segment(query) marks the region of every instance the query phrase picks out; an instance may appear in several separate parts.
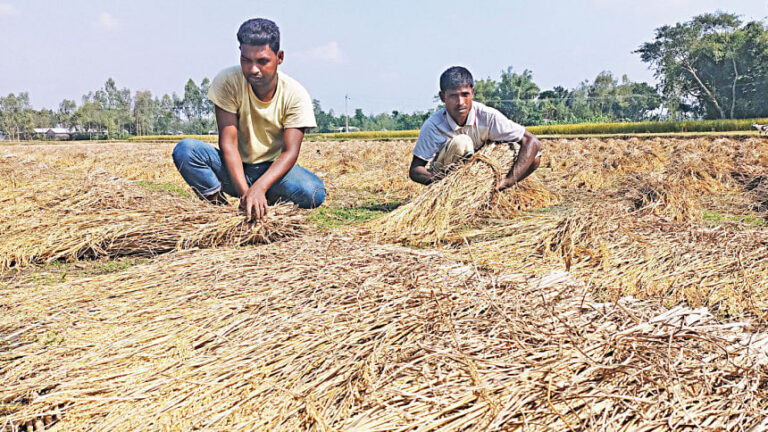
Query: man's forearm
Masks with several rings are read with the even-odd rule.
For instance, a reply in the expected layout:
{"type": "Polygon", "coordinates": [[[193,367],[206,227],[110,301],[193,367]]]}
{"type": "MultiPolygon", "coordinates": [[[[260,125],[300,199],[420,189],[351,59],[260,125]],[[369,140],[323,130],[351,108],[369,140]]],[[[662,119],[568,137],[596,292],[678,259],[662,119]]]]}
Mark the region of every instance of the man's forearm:
{"type": "Polygon", "coordinates": [[[228,144],[222,141],[219,144],[222,151],[225,166],[233,183],[233,186],[238,197],[243,196],[249,187],[245,175],[240,154],[236,144],[228,144]]]}
{"type": "Polygon", "coordinates": [[[427,170],[426,167],[421,166],[410,169],[409,173],[409,177],[414,181],[421,184],[425,185],[429,185],[435,181],[434,175],[427,170]]]}
{"type": "Polygon", "coordinates": [[[285,151],[273,162],[267,170],[253,185],[260,188],[266,192],[274,183],[288,172],[295,164],[298,158],[298,153],[285,151]]]}
{"type": "Polygon", "coordinates": [[[507,181],[512,184],[520,182],[532,173],[537,167],[537,156],[541,147],[540,141],[530,133],[526,132],[526,134],[521,142],[520,150],[517,159],[507,175],[507,181]]]}
{"type": "Polygon", "coordinates": [[[284,131],[284,145],[283,150],[279,156],[270,166],[267,170],[252,186],[259,189],[264,193],[277,181],[291,170],[296,163],[299,155],[304,135],[304,128],[286,128],[284,131]]]}
{"type": "Polygon", "coordinates": [[[215,106],[215,112],[217,125],[219,133],[219,138],[218,143],[222,153],[224,165],[228,172],[237,196],[240,197],[248,190],[248,186],[243,169],[241,156],[239,152],[238,144],[237,118],[236,114],[223,110],[219,106],[215,106]]]}

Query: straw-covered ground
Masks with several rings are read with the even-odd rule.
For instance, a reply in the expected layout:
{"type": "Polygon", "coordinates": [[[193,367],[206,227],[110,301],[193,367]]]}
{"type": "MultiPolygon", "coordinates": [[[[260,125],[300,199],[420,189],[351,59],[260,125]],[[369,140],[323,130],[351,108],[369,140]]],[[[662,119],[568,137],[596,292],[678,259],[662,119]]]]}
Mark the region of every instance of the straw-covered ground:
{"type": "Polygon", "coordinates": [[[169,159],[173,144],[49,144],[0,147],[0,430],[561,430],[765,430],[768,426],[768,338],[765,333],[768,306],[768,150],[765,139],[546,140],[542,166],[532,178],[500,194],[491,189],[516,155],[504,146],[489,146],[441,182],[426,188],[406,179],[412,142],[334,142],[305,144],[299,163],[322,176],[330,197],[323,207],[308,212],[285,206],[274,207],[264,223],[244,223],[235,209],[201,204],[189,192],[169,159]]]}
{"type": "Polygon", "coordinates": [[[0,237],[0,272],[30,264],[88,257],[139,255],[151,256],[169,251],[197,247],[265,243],[296,234],[303,229],[302,219],[289,204],[281,204],[273,207],[269,218],[262,223],[246,222],[234,207],[223,208],[176,196],[170,193],[148,190],[132,182],[110,175],[102,170],[78,173],[59,171],[53,172],[44,165],[8,156],[0,160],[0,201],[3,206],[3,222],[0,237]]]}

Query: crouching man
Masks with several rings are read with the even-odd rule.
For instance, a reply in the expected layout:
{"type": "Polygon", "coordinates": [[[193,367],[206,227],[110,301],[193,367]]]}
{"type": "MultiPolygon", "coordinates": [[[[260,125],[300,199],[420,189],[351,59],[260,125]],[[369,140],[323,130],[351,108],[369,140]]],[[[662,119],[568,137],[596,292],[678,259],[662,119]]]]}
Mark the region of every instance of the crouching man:
{"type": "Polygon", "coordinates": [[[409,175],[412,180],[427,185],[442,178],[450,167],[457,162],[466,159],[488,142],[507,142],[514,151],[516,143],[519,143],[519,152],[516,161],[507,174],[496,186],[496,190],[503,190],[521,181],[533,172],[540,165],[541,145],[539,140],[522,126],[508,119],[498,110],[473,101],[474,93],[474,81],[469,71],[463,67],[455,66],[448,69],[441,75],[439,96],[445,107],[436,112],[426,120],[421,129],[413,154],[409,175]]]}
{"type": "Polygon", "coordinates": [[[315,208],[324,202],[326,192],[322,180],[312,173],[296,164],[306,128],[316,127],[312,103],[309,94],[299,83],[277,69],[285,54],[280,48],[279,30],[273,21],[262,19],[251,19],[242,24],[237,34],[240,54],[240,65],[223,70],[214,79],[208,93],[209,99],[214,103],[219,135],[219,148],[194,139],[185,139],[179,142],[173,152],[174,163],[184,179],[200,197],[213,203],[226,204],[225,194],[240,198],[240,205],[248,219],[262,219],[266,214],[268,205],[281,200],[292,202],[303,208],[315,208]]]}

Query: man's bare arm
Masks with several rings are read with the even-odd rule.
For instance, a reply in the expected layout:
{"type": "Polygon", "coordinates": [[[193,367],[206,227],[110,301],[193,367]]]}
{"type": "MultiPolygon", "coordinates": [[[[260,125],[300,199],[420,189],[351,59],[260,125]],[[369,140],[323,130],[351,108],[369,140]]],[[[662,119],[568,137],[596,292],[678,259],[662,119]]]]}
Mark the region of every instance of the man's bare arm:
{"type": "Polygon", "coordinates": [[[284,134],[285,147],[280,156],[270,167],[254,184],[249,187],[244,173],[241,156],[238,149],[237,136],[237,119],[236,114],[230,113],[216,106],[215,111],[219,134],[219,145],[223,155],[225,165],[232,181],[236,194],[241,200],[240,206],[244,211],[247,219],[261,219],[266,215],[267,207],[266,192],[272,185],[276,181],[291,169],[297,160],[304,133],[304,129],[285,129],[284,134]]]}
{"type": "Polygon", "coordinates": [[[409,175],[410,179],[421,184],[428,185],[432,183],[436,180],[434,175],[426,168],[427,161],[415,156],[414,155],[409,169],[409,175]]]}
{"type": "Polygon", "coordinates": [[[284,147],[280,155],[270,166],[267,170],[247,191],[241,202],[241,206],[245,211],[247,219],[261,219],[267,214],[267,207],[266,192],[272,185],[289,171],[295,164],[298,158],[304,135],[304,128],[286,128],[284,131],[284,147]]]}
{"type": "Polygon", "coordinates": [[[497,190],[502,190],[512,186],[517,183],[523,180],[537,169],[540,163],[540,156],[537,156],[541,148],[541,143],[537,137],[530,132],[526,131],[520,142],[520,150],[516,161],[505,178],[501,180],[497,186],[497,190]]]}
{"type": "Polygon", "coordinates": [[[225,166],[231,178],[236,193],[238,197],[242,197],[248,189],[247,181],[244,173],[241,156],[238,149],[238,141],[237,118],[236,114],[228,112],[215,105],[215,114],[219,133],[218,137],[219,147],[222,152],[225,166]]]}

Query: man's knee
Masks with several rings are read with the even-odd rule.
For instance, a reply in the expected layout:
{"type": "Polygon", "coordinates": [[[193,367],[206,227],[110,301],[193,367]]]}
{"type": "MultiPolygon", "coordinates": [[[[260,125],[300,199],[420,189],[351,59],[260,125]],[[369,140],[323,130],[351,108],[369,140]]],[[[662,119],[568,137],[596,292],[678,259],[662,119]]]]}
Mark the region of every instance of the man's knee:
{"type": "Polygon", "coordinates": [[[451,155],[456,155],[457,159],[470,155],[474,153],[474,145],[473,141],[470,136],[461,134],[456,136],[449,141],[447,150],[451,155]]]}
{"type": "Polygon", "coordinates": [[[306,209],[311,209],[319,206],[326,200],[326,190],[322,181],[319,178],[314,181],[304,183],[291,194],[290,200],[296,204],[301,208],[306,209]]]}
{"type": "Polygon", "coordinates": [[[289,201],[301,208],[308,209],[315,208],[321,205],[326,199],[326,190],[323,181],[318,177],[309,171],[297,165],[277,184],[275,185],[267,192],[267,197],[270,202],[285,201],[289,201]]]}
{"type": "Polygon", "coordinates": [[[185,138],[178,142],[173,151],[172,155],[174,163],[179,170],[185,161],[186,162],[190,160],[194,153],[196,145],[196,141],[189,138],[185,138]]]}
{"type": "Polygon", "coordinates": [[[458,135],[449,140],[446,144],[443,150],[441,151],[433,162],[431,168],[433,172],[439,172],[448,170],[452,165],[465,159],[474,153],[474,144],[471,138],[467,135],[458,135]]]}

